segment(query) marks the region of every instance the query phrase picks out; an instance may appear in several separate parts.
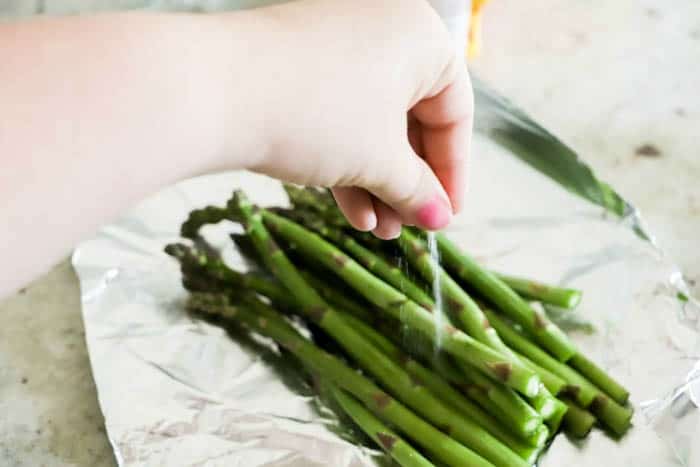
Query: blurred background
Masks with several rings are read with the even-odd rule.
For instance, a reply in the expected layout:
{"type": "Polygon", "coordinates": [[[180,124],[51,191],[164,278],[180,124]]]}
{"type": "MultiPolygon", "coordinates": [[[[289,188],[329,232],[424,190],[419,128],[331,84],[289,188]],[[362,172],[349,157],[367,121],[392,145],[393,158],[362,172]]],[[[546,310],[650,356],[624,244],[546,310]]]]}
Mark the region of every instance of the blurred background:
{"type": "MultiPolygon", "coordinates": [[[[700,248],[696,247],[700,224],[700,146],[696,141],[700,122],[700,1],[684,0],[669,2],[633,0],[539,0],[533,3],[515,0],[493,0],[482,7],[480,52],[470,59],[471,71],[519,105],[544,126],[574,147],[599,175],[638,208],[663,249],[683,269],[696,296],[700,295],[700,248]]],[[[36,282],[0,305],[0,466],[46,466],[111,467],[116,465],[105,433],[87,357],[80,313],[78,284],[67,260],[36,282]]],[[[222,3],[235,6],[261,4],[260,0],[145,1],[133,0],[0,0],[0,17],[9,18],[39,14],[71,14],[81,12],[144,7],[204,11],[221,8],[222,3]]]]}

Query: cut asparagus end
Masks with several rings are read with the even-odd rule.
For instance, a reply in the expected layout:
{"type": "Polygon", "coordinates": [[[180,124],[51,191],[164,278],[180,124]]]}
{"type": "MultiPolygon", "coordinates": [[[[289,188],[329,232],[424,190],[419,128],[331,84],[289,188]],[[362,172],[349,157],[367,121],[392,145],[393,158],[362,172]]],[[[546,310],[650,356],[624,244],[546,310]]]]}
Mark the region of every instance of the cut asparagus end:
{"type": "Polygon", "coordinates": [[[587,436],[595,424],[596,418],[588,411],[580,407],[568,398],[563,399],[563,400],[569,408],[564,417],[563,424],[565,432],[569,435],[576,438],[583,438],[587,436]]]}
{"type": "Polygon", "coordinates": [[[528,397],[535,397],[539,394],[541,385],[542,384],[540,379],[537,375],[533,375],[526,384],[524,396],[525,395],[528,397]]]}
{"type": "Polygon", "coordinates": [[[544,447],[547,442],[549,438],[550,430],[546,425],[542,424],[537,429],[535,433],[532,438],[532,442],[534,443],[536,447],[540,448],[544,447]]]}
{"type": "Polygon", "coordinates": [[[553,398],[548,398],[550,399],[545,400],[542,404],[538,409],[538,411],[542,417],[546,420],[553,416],[556,410],[556,405],[553,398]]]}
{"type": "Polygon", "coordinates": [[[493,274],[507,285],[523,298],[527,300],[535,301],[565,309],[574,309],[580,302],[582,295],[581,290],[559,287],[524,278],[495,273],[493,274]]]}
{"type": "Polygon", "coordinates": [[[570,361],[570,365],[578,371],[589,380],[618,403],[624,405],[628,402],[629,396],[629,392],[619,383],[592,361],[581,354],[576,354],[570,361]]]}
{"type": "Polygon", "coordinates": [[[535,435],[542,425],[542,420],[538,418],[533,418],[523,423],[523,431],[530,436],[535,435]]]}

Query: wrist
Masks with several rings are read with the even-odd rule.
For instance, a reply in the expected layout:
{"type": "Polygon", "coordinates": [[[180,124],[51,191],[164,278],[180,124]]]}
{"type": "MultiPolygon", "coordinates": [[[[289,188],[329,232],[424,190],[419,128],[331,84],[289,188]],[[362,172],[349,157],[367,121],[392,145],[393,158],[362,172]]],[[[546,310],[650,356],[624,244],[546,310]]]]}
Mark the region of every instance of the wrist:
{"type": "Polygon", "coordinates": [[[207,15],[171,14],[156,15],[150,22],[153,32],[147,34],[156,55],[151,66],[160,78],[163,87],[170,87],[173,101],[167,112],[179,113],[174,118],[179,122],[172,137],[182,147],[172,155],[180,168],[181,176],[186,177],[227,170],[254,168],[268,153],[269,130],[266,120],[265,108],[270,113],[270,107],[259,101],[261,95],[269,91],[270,57],[265,45],[266,33],[262,15],[255,10],[207,15]]]}
{"type": "Polygon", "coordinates": [[[205,33],[207,37],[201,46],[204,61],[199,66],[207,72],[207,83],[203,93],[214,102],[216,122],[212,122],[216,127],[220,144],[214,151],[214,170],[227,169],[255,169],[268,163],[277,138],[276,123],[284,112],[284,85],[280,81],[279,71],[281,43],[281,20],[269,12],[270,7],[212,15],[208,20],[205,33]]]}

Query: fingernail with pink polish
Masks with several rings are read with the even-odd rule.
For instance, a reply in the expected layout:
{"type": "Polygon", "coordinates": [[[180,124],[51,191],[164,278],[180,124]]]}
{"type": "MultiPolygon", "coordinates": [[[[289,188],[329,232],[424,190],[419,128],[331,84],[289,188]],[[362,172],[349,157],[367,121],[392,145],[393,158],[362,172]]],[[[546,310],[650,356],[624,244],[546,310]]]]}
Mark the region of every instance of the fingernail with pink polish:
{"type": "Polygon", "coordinates": [[[417,220],[420,226],[429,230],[438,230],[446,226],[449,222],[452,216],[451,207],[445,199],[437,195],[433,200],[423,205],[417,212],[417,220]]]}
{"type": "Polygon", "coordinates": [[[377,226],[378,220],[377,220],[376,212],[372,211],[366,214],[364,221],[364,226],[363,230],[367,232],[374,230],[377,226]]]}

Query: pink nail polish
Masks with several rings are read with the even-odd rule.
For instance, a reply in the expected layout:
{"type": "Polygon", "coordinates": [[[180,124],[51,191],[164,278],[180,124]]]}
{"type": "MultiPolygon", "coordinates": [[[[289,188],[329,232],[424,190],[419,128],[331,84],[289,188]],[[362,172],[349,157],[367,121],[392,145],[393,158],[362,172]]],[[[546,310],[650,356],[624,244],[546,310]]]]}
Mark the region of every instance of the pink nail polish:
{"type": "Polygon", "coordinates": [[[377,226],[378,220],[375,212],[373,211],[369,213],[368,213],[365,219],[365,231],[370,231],[374,230],[377,226]]]}
{"type": "Polygon", "coordinates": [[[449,222],[451,218],[451,207],[442,197],[438,196],[431,201],[423,205],[417,212],[417,221],[420,226],[429,230],[438,230],[446,226],[449,222]]]}

